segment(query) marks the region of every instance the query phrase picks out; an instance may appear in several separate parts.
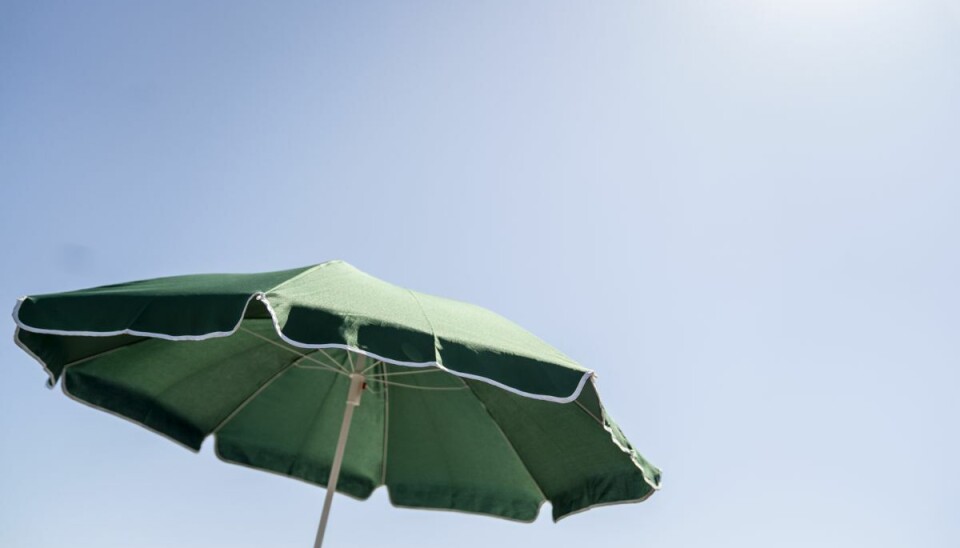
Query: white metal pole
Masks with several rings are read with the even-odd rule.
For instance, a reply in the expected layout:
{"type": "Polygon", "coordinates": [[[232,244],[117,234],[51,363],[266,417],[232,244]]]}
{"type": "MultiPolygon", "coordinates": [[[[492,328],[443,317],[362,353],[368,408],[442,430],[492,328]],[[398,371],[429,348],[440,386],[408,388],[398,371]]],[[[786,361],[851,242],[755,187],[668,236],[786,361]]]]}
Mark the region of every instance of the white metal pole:
{"type": "MultiPolygon", "coordinates": [[[[364,376],[359,373],[352,373],[350,377],[350,384],[341,428],[327,488],[325,500],[316,538],[314,548],[321,548],[334,493],[335,493],[354,409],[359,405],[364,385],[364,376]]],[[[361,357],[359,370],[362,371],[363,361],[361,357]]]]}

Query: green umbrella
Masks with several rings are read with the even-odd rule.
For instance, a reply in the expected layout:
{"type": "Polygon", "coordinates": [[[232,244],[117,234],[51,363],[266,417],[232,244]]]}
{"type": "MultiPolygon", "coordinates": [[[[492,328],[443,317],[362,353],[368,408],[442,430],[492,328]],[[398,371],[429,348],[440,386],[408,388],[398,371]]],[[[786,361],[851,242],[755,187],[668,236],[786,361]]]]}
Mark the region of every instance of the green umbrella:
{"type": "Polygon", "coordinates": [[[328,488],[316,542],[320,547],[334,491],[365,500],[379,485],[387,485],[390,501],[396,506],[455,510],[533,522],[543,501],[551,502],[554,520],[597,505],[644,500],[659,487],[660,472],[635,451],[600,403],[592,372],[513,323],[483,308],[408,290],[374,278],[339,260],[309,267],[261,274],[212,274],[162,278],[19,299],[14,312],[17,344],[44,365],[52,388],[58,381],[69,397],[136,422],[197,452],[206,436],[214,435],[216,455],[225,461],[283,474],[328,488]]]}

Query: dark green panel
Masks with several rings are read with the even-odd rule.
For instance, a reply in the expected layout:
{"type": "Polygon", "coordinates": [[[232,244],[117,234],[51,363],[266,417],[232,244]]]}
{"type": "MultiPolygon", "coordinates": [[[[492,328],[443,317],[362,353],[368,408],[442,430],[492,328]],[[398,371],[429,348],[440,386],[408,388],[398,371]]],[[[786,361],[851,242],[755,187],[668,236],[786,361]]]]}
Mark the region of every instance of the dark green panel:
{"type": "MultiPolygon", "coordinates": [[[[619,448],[600,422],[602,418],[593,416],[575,403],[560,404],[520,397],[479,382],[470,382],[471,389],[485,402],[491,415],[496,419],[523,459],[553,507],[554,520],[593,505],[644,499],[654,490],[630,455],[619,448]]],[[[588,394],[593,391],[592,382],[583,390],[588,394]]]]}
{"type": "Polygon", "coordinates": [[[52,387],[60,377],[64,368],[70,364],[97,356],[123,347],[132,345],[148,339],[129,335],[120,335],[105,337],[65,336],[36,333],[17,328],[15,335],[17,343],[27,349],[44,363],[45,367],[51,376],[47,384],[52,387]]]}
{"type": "MultiPolygon", "coordinates": [[[[534,520],[543,498],[528,472],[506,439],[480,403],[460,380],[444,372],[389,376],[392,382],[421,387],[415,388],[393,384],[386,386],[389,393],[389,422],[387,480],[391,501],[402,506],[455,510],[493,515],[524,521],[534,520]]],[[[390,371],[396,372],[401,369],[393,367],[390,371]]]]}
{"type": "MultiPolygon", "coordinates": [[[[231,337],[215,338],[203,341],[172,341],[149,339],[67,368],[63,386],[72,396],[117,413],[177,440],[191,448],[198,449],[204,437],[260,387],[297,358],[297,354],[271,344],[242,330],[231,337]]],[[[261,321],[245,322],[245,327],[266,336],[274,335],[271,322],[261,321]]]]}
{"type": "Polygon", "coordinates": [[[214,332],[230,331],[237,324],[250,297],[255,293],[268,290],[304,272],[308,267],[289,270],[256,274],[203,274],[162,278],[118,284],[70,292],[49,294],[27,297],[20,305],[17,318],[24,326],[45,330],[94,332],[111,332],[129,330],[178,336],[194,336],[214,332]]]}
{"type": "MultiPolygon", "coordinates": [[[[287,371],[234,416],[216,435],[217,453],[226,461],[271,471],[297,478],[322,486],[327,484],[345,408],[349,377],[322,368],[297,366],[287,371]]],[[[355,409],[337,490],[359,498],[367,498],[379,484],[382,473],[383,435],[383,395],[368,389],[363,394],[360,406],[355,409]]]]}

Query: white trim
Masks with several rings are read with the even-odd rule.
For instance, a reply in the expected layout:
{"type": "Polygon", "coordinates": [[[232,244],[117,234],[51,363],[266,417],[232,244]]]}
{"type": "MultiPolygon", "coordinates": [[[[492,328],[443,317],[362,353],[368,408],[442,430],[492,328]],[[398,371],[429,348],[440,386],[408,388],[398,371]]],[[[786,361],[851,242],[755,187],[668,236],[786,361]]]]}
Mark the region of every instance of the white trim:
{"type": "MultiPolygon", "coordinates": [[[[625,446],[620,443],[612,429],[608,425],[606,418],[607,414],[600,397],[596,386],[596,382],[594,379],[594,390],[597,395],[597,400],[601,410],[601,415],[605,418],[600,423],[602,427],[610,436],[611,440],[620,450],[628,455],[631,461],[641,473],[644,481],[654,490],[644,498],[633,501],[623,501],[626,502],[639,502],[646,499],[653,492],[660,490],[662,481],[655,483],[650,479],[638,460],[636,450],[625,446]]],[[[593,415],[581,405],[580,407],[587,411],[593,418],[593,415]]]]}
{"type": "MultiPolygon", "coordinates": [[[[437,361],[419,362],[409,362],[389,358],[349,345],[337,343],[317,344],[302,343],[289,338],[283,334],[276,314],[265,293],[260,292],[250,295],[237,323],[231,331],[213,332],[201,335],[172,335],[127,329],[107,332],[81,331],[71,331],[37,328],[24,324],[19,317],[20,306],[27,297],[22,297],[18,300],[13,312],[13,318],[18,328],[34,333],[69,336],[84,336],[101,337],[122,335],[126,334],[175,341],[199,341],[217,337],[224,337],[232,335],[240,329],[245,313],[251,301],[255,299],[262,302],[269,313],[278,337],[285,342],[298,348],[317,349],[335,348],[367,356],[373,359],[405,367],[435,367],[459,377],[481,381],[526,398],[564,404],[572,402],[578,398],[586,382],[594,373],[589,370],[585,370],[573,393],[566,397],[561,397],[537,394],[523,391],[482,376],[449,369],[437,361]]],[[[52,379],[53,375],[47,370],[52,379]]]]}
{"type": "Polygon", "coordinates": [[[51,370],[48,368],[46,363],[29,348],[19,340],[19,333],[21,329],[19,326],[15,329],[14,336],[14,341],[16,345],[39,363],[40,363],[44,370],[48,375],[47,387],[52,390],[56,384],[56,378],[51,370]]]}
{"type": "Polygon", "coordinates": [[[389,486],[387,486],[388,502],[392,507],[400,509],[407,509],[421,511],[445,512],[485,517],[503,520],[510,522],[517,523],[530,524],[536,522],[540,515],[543,505],[549,501],[546,498],[538,503],[534,517],[528,520],[520,519],[482,511],[470,511],[453,508],[445,508],[422,506],[405,505],[394,502],[392,498],[392,493],[389,486]]]}
{"type": "Polygon", "coordinates": [[[22,303],[27,297],[19,298],[13,312],[13,318],[18,327],[27,331],[42,334],[69,336],[79,336],[102,337],[124,335],[132,335],[176,341],[199,341],[217,337],[224,337],[232,335],[237,332],[243,320],[244,314],[250,302],[262,294],[256,293],[248,298],[238,322],[231,331],[212,332],[201,335],[170,335],[162,333],[146,332],[129,329],[99,332],[91,331],[74,331],[37,328],[24,324],[19,318],[19,313],[22,303]]]}
{"type": "Polygon", "coordinates": [[[643,502],[653,495],[658,489],[655,487],[643,497],[635,499],[628,499],[616,501],[601,502],[590,505],[584,507],[565,514],[552,520],[556,523],[567,518],[587,511],[594,508],[600,507],[643,502]]]}

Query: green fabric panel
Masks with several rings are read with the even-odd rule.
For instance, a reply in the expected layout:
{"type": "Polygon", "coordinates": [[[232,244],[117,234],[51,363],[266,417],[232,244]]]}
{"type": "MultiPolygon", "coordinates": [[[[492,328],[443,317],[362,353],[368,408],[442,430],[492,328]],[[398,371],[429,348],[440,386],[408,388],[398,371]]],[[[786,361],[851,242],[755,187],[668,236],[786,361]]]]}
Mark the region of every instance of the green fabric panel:
{"type": "Polygon", "coordinates": [[[431,328],[408,290],[382,281],[360,271],[346,263],[335,261],[319,265],[303,275],[268,293],[267,298],[273,306],[284,334],[291,339],[299,342],[320,344],[334,342],[356,346],[396,360],[409,361],[408,357],[387,353],[395,350],[396,343],[391,341],[382,342],[378,336],[391,328],[401,335],[413,332],[428,335],[408,342],[422,361],[435,361],[431,328]],[[360,330],[369,326],[384,327],[385,331],[367,330],[361,341],[360,330]]]}
{"type": "MultiPolygon", "coordinates": [[[[349,382],[348,376],[307,365],[311,362],[302,362],[287,371],[233,417],[216,435],[216,451],[223,460],[279,473],[323,486],[327,485],[344,412],[349,382]]],[[[362,499],[366,499],[380,483],[382,472],[384,404],[382,394],[368,389],[363,392],[360,406],[355,409],[337,487],[337,491],[362,499]]],[[[337,351],[327,351],[333,355],[343,355],[337,351]]]]}
{"type": "Polygon", "coordinates": [[[577,401],[595,417],[599,417],[610,432],[612,440],[624,450],[626,450],[636,466],[640,468],[647,483],[658,488],[660,487],[661,471],[644,458],[633,446],[612,418],[603,407],[595,386],[591,384],[590,389],[583,390],[577,401]]]}
{"type": "Polygon", "coordinates": [[[626,449],[634,463],[641,470],[646,482],[657,489],[659,489],[661,482],[661,471],[655,466],[647,460],[634,448],[620,428],[605,410],[602,415],[606,428],[610,431],[611,436],[620,447],[626,449]]]}
{"type": "Polygon", "coordinates": [[[111,285],[69,292],[26,297],[19,309],[19,320],[25,325],[40,329],[65,331],[109,332],[129,330],[178,336],[194,336],[232,330],[238,322],[250,296],[257,292],[265,291],[303,272],[306,268],[259,274],[206,274],[170,277],[111,285]]]}
{"type": "MultiPolygon", "coordinates": [[[[389,401],[388,432],[387,484],[391,501],[400,506],[455,510],[493,515],[523,521],[533,521],[544,498],[523,463],[483,406],[461,380],[439,370],[386,377],[393,383],[386,386],[389,401]]],[[[388,372],[399,373],[401,368],[387,367],[388,372]]]]}
{"type": "Polygon", "coordinates": [[[337,261],[320,265],[267,294],[267,298],[273,306],[285,336],[298,342],[319,344],[334,342],[355,346],[396,361],[419,362],[436,361],[455,371],[480,376],[529,393],[565,398],[574,392],[586,370],[557,350],[515,324],[492,312],[473,305],[411,291],[380,280],[358,270],[346,263],[337,261]]]}
{"type": "MultiPolygon", "coordinates": [[[[659,470],[643,460],[604,411],[592,383],[588,383],[576,403],[560,404],[525,398],[483,382],[464,380],[436,368],[413,368],[380,363],[371,370],[361,404],[355,411],[338,491],[366,499],[376,487],[386,482],[392,503],[401,506],[455,510],[532,522],[545,498],[552,502],[554,519],[593,505],[643,499],[659,484],[659,470]]],[[[247,319],[235,335],[199,341],[177,341],[119,336],[94,338],[39,336],[25,332],[23,342],[60,355],[59,362],[68,361],[63,387],[74,397],[121,415],[197,450],[215,427],[217,454],[224,460],[297,478],[319,485],[327,483],[343,413],[349,378],[328,367],[350,368],[357,358],[337,349],[315,350],[295,349],[280,341],[269,319],[247,319]]]]}
{"type": "MultiPolygon", "coordinates": [[[[552,506],[554,520],[592,505],[645,499],[655,490],[644,478],[643,471],[632,461],[631,456],[615,446],[609,434],[597,420],[575,403],[561,404],[525,398],[497,389],[487,384],[470,381],[471,390],[486,404],[489,411],[511,441],[552,506]]],[[[582,392],[593,392],[592,382],[582,392]]]]}
{"type": "Polygon", "coordinates": [[[146,338],[129,335],[120,335],[105,337],[65,336],[36,333],[17,328],[15,335],[17,343],[27,349],[35,356],[41,360],[50,374],[48,385],[52,387],[60,377],[64,368],[70,364],[146,340],[146,338]]]}
{"type": "MultiPolygon", "coordinates": [[[[531,394],[563,398],[573,394],[586,370],[535,336],[498,315],[477,306],[418,293],[384,282],[338,260],[312,267],[260,274],[218,274],[172,277],[113,285],[73,292],[28,297],[21,303],[18,318],[25,328],[103,333],[127,330],[171,336],[197,336],[234,330],[252,294],[264,291],[285,337],[305,345],[342,344],[360,348],[393,361],[422,363],[435,361],[455,371],[483,378],[531,394]]],[[[48,337],[42,341],[33,340],[26,343],[47,365],[54,378],[71,358],[71,344],[48,337]]],[[[264,305],[253,301],[245,311],[248,318],[268,318],[264,305]]]]}
{"type": "Polygon", "coordinates": [[[470,304],[419,293],[413,293],[438,338],[443,341],[454,342],[465,347],[481,350],[486,349],[556,364],[579,371],[587,370],[556,349],[509,320],[489,310],[470,304]]]}
{"type": "MultiPolygon", "coordinates": [[[[297,358],[296,354],[242,331],[230,337],[216,338],[200,341],[170,341],[159,339],[149,339],[67,368],[63,387],[70,395],[99,407],[115,412],[196,450],[208,434],[261,386],[297,358]]],[[[245,327],[262,334],[275,336],[272,323],[262,320],[245,322],[245,327]]]]}

